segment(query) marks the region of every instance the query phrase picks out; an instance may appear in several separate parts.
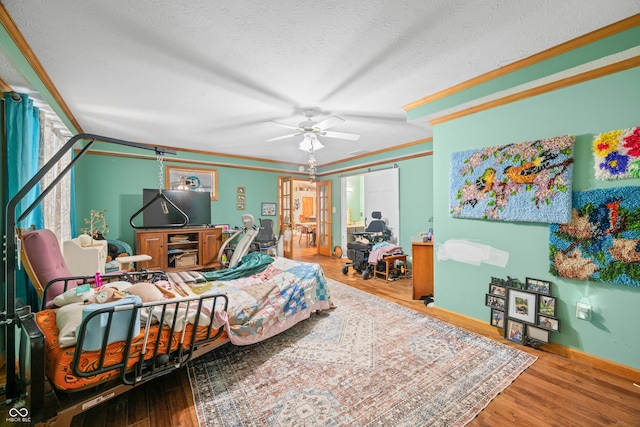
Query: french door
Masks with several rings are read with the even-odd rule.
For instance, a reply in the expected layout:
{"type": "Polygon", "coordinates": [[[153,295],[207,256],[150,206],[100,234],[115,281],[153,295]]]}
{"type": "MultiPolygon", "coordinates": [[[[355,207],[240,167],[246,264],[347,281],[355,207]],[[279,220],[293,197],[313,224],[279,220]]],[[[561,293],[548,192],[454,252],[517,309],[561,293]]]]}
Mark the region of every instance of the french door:
{"type": "Polygon", "coordinates": [[[289,176],[280,176],[278,179],[278,212],[279,234],[283,236],[283,256],[291,259],[293,256],[293,194],[293,177],[289,176]]]}
{"type": "Polygon", "coordinates": [[[318,253],[327,256],[332,256],[332,219],[331,202],[332,198],[331,191],[331,180],[325,181],[316,181],[316,204],[317,210],[316,219],[317,223],[316,228],[316,238],[318,253]]]}

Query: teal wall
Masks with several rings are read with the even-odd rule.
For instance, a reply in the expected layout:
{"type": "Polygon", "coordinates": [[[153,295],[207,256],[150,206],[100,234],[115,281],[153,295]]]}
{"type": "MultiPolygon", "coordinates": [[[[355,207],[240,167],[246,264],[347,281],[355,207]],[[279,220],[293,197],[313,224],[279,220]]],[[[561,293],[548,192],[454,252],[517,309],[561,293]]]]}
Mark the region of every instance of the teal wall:
{"type": "Polygon", "coordinates": [[[591,145],[594,135],[607,131],[640,125],[640,68],[635,68],[440,124],[434,127],[434,153],[433,164],[435,235],[436,247],[449,239],[465,239],[509,252],[509,259],[506,269],[485,264],[478,267],[453,261],[435,261],[435,293],[436,305],[467,316],[488,321],[491,312],[484,304],[490,278],[511,276],[523,280],[528,277],[552,281],[553,295],[558,298],[558,316],[561,320],[561,332],[550,334],[553,342],[636,368],[640,368],[640,334],[637,329],[640,322],[640,287],[635,287],[558,278],[548,273],[549,227],[545,224],[456,219],[449,217],[449,159],[453,152],[570,134],[576,137],[573,187],[575,191],[597,188],[640,185],[640,180],[596,181],[593,177],[594,162],[591,153],[591,145]],[[594,315],[589,322],[575,318],[575,303],[583,296],[590,297],[594,315]]]}
{"type": "MultiPolygon", "coordinates": [[[[115,156],[87,154],[75,166],[77,205],[77,223],[79,228],[84,227],[84,218],[88,218],[91,210],[107,209],[106,220],[110,228],[107,238],[122,240],[134,246],[135,238],[135,231],[129,224],[130,217],[142,207],[142,188],[159,188],[158,163],[154,160],[115,156]]],[[[232,227],[241,225],[241,215],[247,213],[252,214],[257,222],[261,215],[261,202],[277,203],[277,195],[278,173],[226,167],[191,165],[195,167],[216,169],[218,180],[218,201],[212,201],[212,224],[228,224],[232,227]],[[246,210],[236,209],[237,186],[246,186],[246,210]]],[[[172,163],[167,155],[163,164],[186,167],[190,165],[172,163]]],[[[199,159],[215,160],[213,156],[200,155],[199,159]]],[[[137,225],[142,225],[142,215],[133,221],[137,225]]],[[[183,153],[177,153],[183,158],[183,153]]]]}
{"type": "MultiPolygon", "coordinates": [[[[432,173],[433,158],[430,154],[406,160],[383,162],[370,169],[375,170],[396,166],[399,170],[400,197],[400,243],[406,253],[411,253],[411,236],[421,231],[426,231],[431,226],[429,220],[433,215],[434,210],[432,173]]],[[[340,202],[341,174],[335,174],[321,178],[332,180],[332,206],[336,207],[336,212],[340,212],[340,202]]],[[[341,225],[338,218],[334,218],[332,229],[334,246],[341,244],[341,225]]],[[[431,148],[431,143],[425,143],[412,147],[416,152],[431,148]]],[[[349,175],[367,172],[367,169],[349,171],[349,175]]],[[[392,158],[398,153],[390,151],[387,156],[392,158]]],[[[402,154],[406,154],[405,148],[402,154]]]]}

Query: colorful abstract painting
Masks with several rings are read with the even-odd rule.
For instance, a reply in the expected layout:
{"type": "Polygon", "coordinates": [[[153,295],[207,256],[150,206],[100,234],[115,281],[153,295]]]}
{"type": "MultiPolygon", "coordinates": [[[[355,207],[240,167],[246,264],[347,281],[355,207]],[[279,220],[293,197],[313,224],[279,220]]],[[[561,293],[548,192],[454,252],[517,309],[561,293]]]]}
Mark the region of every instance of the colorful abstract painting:
{"type": "Polygon", "coordinates": [[[600,134],[594,137],[593,146],[595,177],[600,180],[608,180],[630,178],[640,178],[640,126],[628,129],[616,130],[600,134]]]}
{"type": "Polygon", "coordinates": [[[571,215],[571,188],[573,168],[573,155],[574,137],[568,135],[533,141],[488,147],[481,149],[452,153],[450,175],[450,214],[456,218],[469,218],[514,221],[561,223],[569,222],[571,215]]]}
{"type": "Polygon", "coordinates": [[[633,186],[577,192],[573,193],[573,207],[571,221],[567,224],[551,224],[550,229],[550,272],[557,276],[581,280],[588,280],[635,286],[640,286],[640,188],[633,186]]]}

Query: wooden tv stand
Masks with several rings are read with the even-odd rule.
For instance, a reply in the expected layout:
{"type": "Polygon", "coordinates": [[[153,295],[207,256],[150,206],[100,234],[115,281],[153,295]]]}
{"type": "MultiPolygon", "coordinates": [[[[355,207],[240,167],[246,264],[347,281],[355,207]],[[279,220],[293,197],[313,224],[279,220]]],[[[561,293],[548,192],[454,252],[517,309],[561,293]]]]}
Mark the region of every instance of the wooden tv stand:
{"type": "Polygon", "coordinates": [[[222,243],[221,237],[222,229],[218,228],[198,227],[136,230],[136,253],[150,255],[152,260],[138,262],[137,267],[152,270],[161,270],[169,272],[176,271],[210,269],[222,267],[216,259],[222,243]]]}

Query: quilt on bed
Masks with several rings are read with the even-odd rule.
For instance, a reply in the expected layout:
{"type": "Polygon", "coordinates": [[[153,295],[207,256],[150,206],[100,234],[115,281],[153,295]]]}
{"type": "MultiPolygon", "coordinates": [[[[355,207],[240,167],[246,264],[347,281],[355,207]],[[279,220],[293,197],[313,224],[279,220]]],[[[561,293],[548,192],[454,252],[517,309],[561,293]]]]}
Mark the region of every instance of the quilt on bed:
{"type": "Polygon", "coordinates": [[[327,310],[333,306],[324,273],[320,265],[276,257],[264,270],[248,277],[231,280],[223,280],[194,284],[191,289],[197,294],[226,294],[229,299],[227,314],[226,332],[231,342],[236,345],[248,345],[267,339],[309,317],[311,313],[320,310],[327,310]]]}
{"type": "MultiPolygon", "coordinates": [[[[224,321],[225,332],[217,341],[229,340],[235,345],[247,345],[266,339],[309,317],[314,311],[332,308],[332,302],[323,271],[318,264],[307,263],[276,257],[260,272],[249,277],[193,284],[190,289],[193,294],[207,295],[226,294],[230,301],[226,313],[215,310],[223,316],[219,320],[224,321]]],[[[37,313],[36,320],[45,336],[47,376],[59,390],[79,390],[117,376],[118,369],[93,376],[80,378],[74,375],[72,365],[76,350],[75,346],[61,347],[59,340],[60,332],[56,323],[56,310],[50,309],[37,313]]],[[[180,345],[180,331],[170,335],[165,324],[173,318],[168,309],[164,327],[157,324],[150,326],[149,340],[144,358],[153,357],[157,334],[163,335],[159,341],[158,353],[176,350],[180,345]]],[[[131,354],[124,355],[125,342],[115,342],[108,345],[105,366],[111,366],[127,358],[127,366],[131,367],[139,360],[143,337],[143,331],[133,339],[131,354]]],[[[100,351],[82,351],[79,362],[82,371],[87,372],[95,368],[100,358],[100,351]]],[[[183,343],[189,342],[194,329],[192,324],[187,324],[183,343]]],[[[205,339],[206,327],[200,326],[197,330],[196,342],[205,339]]],[[[211,304],[205,301],[205,308],[211,304]]]]}

